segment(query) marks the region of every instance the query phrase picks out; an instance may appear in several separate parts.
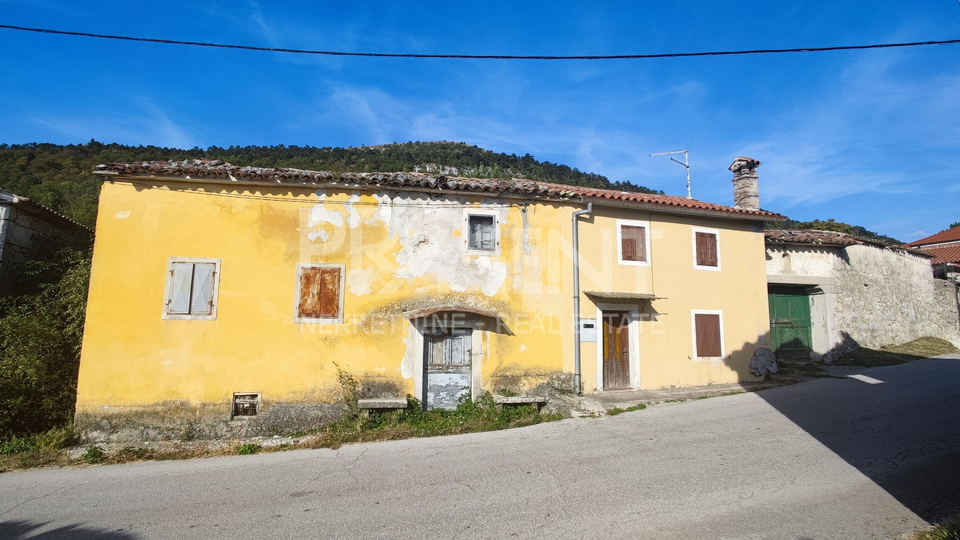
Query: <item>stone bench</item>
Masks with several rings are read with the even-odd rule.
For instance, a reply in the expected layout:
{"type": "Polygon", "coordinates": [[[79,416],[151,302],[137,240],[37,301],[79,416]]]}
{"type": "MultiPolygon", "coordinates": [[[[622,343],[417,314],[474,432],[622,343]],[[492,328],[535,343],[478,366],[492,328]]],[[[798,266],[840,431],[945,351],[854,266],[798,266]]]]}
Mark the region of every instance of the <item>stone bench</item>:
{"type": "Polygon", "coordinates": [[[368,414],[372,412],[376,413],[380,413],[406,409],[408,404],[406,398],[371,398],[367,399],[359,399],[357,403],[360,411],[368,414]]]}
{"type": "Polygon", "coordinates": [[[547,403],[548,399],[546,397],[538,396],[508,396],[494,395],[493,398],[494,402],[498,408],[509,406],[513,407],[518,406],[533,405],[536,411],[539,412],[543,405],[547,403]]]}

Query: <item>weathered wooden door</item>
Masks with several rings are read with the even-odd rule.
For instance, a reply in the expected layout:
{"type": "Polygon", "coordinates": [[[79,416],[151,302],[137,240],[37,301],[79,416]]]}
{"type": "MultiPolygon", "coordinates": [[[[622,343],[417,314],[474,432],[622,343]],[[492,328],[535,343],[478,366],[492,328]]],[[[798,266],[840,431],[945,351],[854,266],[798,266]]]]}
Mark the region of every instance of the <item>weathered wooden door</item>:
{"type": "Polygon", "coordinates": [[[602,311],[603,343],[603,390],[630,389],[629,346],[628,328],[630,320],[630,313],[618,311],[602,311]]]}
{"type": "Polygon", "coordinates": [[[812,345],[810,308],[809,297],[801,287],[770,287],[768,296],[771,321],[771,344],[778,358],[786,360],[809,360],[812,345]]]}
{"type": "Polygon", "coordinates": [[[422,402],[426,409],[442,408],[450,410],[455,409],[462,400],[470,396],[472,372],[472,331],[468,329],[427,329],[424,335],[424,394],[422,402]]]}

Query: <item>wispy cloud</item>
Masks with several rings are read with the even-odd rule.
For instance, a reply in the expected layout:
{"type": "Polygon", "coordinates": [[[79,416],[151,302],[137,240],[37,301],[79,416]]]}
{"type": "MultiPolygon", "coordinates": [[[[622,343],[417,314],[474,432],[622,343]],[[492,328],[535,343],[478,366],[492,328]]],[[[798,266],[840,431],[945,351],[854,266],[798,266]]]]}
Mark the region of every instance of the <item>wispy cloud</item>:
{"type": "Polygon", "coordinates": [[[936,160],[953,171],[956,178],[960,171],[955,161],[949,164],[935,156],[913,156],[919,147],[928,147],[932,139],[953,152],[960,149],[960,106],[956,97],[960,92],[960,75],[956,71],[924,76],[912,72],[909,56],[886,55],[860,59],[845,69],[835,85],[823,94],[810,96],[790,110],[774,118],[770,131],[744,150],[766,162],[763,187],[767,201],[788,208],[800,205],[811,205],[861,193],[903,194],[943,188],[926,184],[922,171],[936,160]]]}
{"type": "Polygon", "coordinates": [[[92,138],[106,142],[122,141],[127,144],[152,145],[182,148],[190,148],[196,145],[199,138],[188,129],[173,119],[159,107],[151,102],[142,99],[139,111],[120,116],[112,115],[91,114],[87,116],[25,116],[29,121],[45,126],[53,133],[47,137],[56,140],[65,135],[73,142],[83,142],[92,138]]]}

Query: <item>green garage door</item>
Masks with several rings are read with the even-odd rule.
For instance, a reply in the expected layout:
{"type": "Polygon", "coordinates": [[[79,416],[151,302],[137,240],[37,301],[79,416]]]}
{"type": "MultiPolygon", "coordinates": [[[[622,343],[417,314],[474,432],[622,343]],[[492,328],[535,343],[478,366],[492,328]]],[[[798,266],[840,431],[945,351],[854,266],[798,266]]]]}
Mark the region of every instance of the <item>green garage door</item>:
{"type": "Polygon", "coordinates": [[[800,361],[806,361],[810,359],[810,353],[812,349],[810,310],[809,298],[802,287],[769,287],[769,308],[771,320],[771,338],[772,346],[778,359],[800,361]]]}

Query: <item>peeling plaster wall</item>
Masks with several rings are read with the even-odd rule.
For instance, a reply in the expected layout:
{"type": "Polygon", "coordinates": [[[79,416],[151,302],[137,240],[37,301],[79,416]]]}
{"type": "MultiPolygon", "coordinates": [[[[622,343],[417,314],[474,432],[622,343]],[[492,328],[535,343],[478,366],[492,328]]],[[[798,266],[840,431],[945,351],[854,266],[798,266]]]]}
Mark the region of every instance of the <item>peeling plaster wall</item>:
{"type": "MultiPolygon", "coordinates": [[[[495,296],[507,277],[507,267],[504,262],[485,256],[458,258],[449,255],[461,252],[466,241],[465,219],[471,207],[463,197],[446,197],[439,199],[423,194],[390,197],[382,193],[377,196],[381,210],[378,214],[386,226],[390,236],[399,241],[401,248],[396,254],[396,261],[399,267],[395,272],[396,276],[411,281],[415,278],[432,275],[445,282],[452,291],[459,292],[478,289],[485,295],[490,297],[495,296]]],[[[493,208],[503,230],[507,227],[507,205],[502,201],[482,200],[478,206],[487,209],[493,208]]]]}
{"type": "Polygon", "coordinates": [[[837,248],[827,247],[792,246],[786,247],[779,245],[767,247],[766,266],[768,275],[789,275],[819,277],[833,277],[835,269],[834,262],[838,255],[837,248]]]}
{"type": "MultiPolygon", "coordinates": [[[[295,186],[240,186],[138,177],[136,186],[117,178],[103,183],[78,388],[76,425],[90,439],[208,436],[295,430],[335,415],[343,394],[337,375],[346,372],[360,381],[364,397],[421,396],[424,348],[422,335],[407,313],[453,305],[453,311],[485,313],[474,328],[472,391],[548,392],[572,389],[573,327],[571,213],[583,205],[434,193],[303,188],[295,186]],[[166,267],[171,257],[213,258],[220,262],[216,320],[163,320],[166,267]],[[305,264],[338,265],[344,269],[343,323],[311,323],[296,319],[298,266],[305,264]],[[467,214],[494,215],[499,226],[499,250],[480,253],[467,249],[467,214]],[[263,419],[230,420],[233,393],[261,393],[263,419]]],[[[764,345],[768,328],[763,260],[763,238],[755,224],[596,206],[593,215],[580,221],[582,290],[654,294],[658,300],[626,302],[622,309],[639,313],[632,351],[639,356],[639,375],[630,377],[642,389],[753,380],[747,369],[753,350],[764,345]],[[720,362],[694,362],[691,310],[722,310],[726,351],[720,362]],[[652,266],[627,265],[618,263],[617,220],[649,221],[652,266]],[[719,229],[723,271],[696,270],[693,261],[693,226],[719,229]]],[[[600,388],[597,343],[582,343],[584,391],[600,388]]],[[[595,300],[585,295],[580,298],[584,313],[595,313],[595,300]]]]}
{"type": "Polygon", "coordinates": [[[311,190],[285,187],[221,188],[185,183],[168,190],[162,182],[147,188],[118,181],[104,183],[78,392],[77,425],[92,438],[112,438],[120,428],[131,438],[170,436],[187,425],[201,437],[255,432],[265,421],[230,420],[232,393],[262,393],[263,414],[272,414],[271,427],[288,417],[291,430],[300,430],[313,419],[326,418],[343,393],[336,376],[339,369],[361,380],[363,395],[400,397],[417,391],[417,369],[423,353],[422,338],[403,313],[448,304],[501,315],[501,326],[478,332],[476,392],[483,391],[502,362],[523,364],[536,374],[570,369],[572,355],[566,337],[559,339],[559,320],[569,316],[570,299],[560,293],[570,273],[539,266],[547,250],[534,240],[569,227],[569,208],[546,204],[524,208],[515,202],[479,197],[458,197],[389,191],[311,190]],[[162,319],[166,269],[170,256],[212,258],[220,261],[217,319],[211,321],[162,319]],[[343,324],[295,323],[297,267],[303,263],[344,265],[343,324]],[[500,250],[490,255],[467,255],[464,225],[468,211],[496,215],[500,229],[500,250]],[[190,420],[172,422],[163,412],[163,403],[188,404],[176,409],[190,420]],[[521,361],[512,330],[524,331],[527,348],[521,361]],[[552,322],[541,327],[522,326],[528,318],[543,316],[552,322]],[[284,410],[305,411],[316,405],[316,413],[278,414],[284,410]]]}

